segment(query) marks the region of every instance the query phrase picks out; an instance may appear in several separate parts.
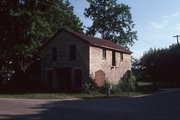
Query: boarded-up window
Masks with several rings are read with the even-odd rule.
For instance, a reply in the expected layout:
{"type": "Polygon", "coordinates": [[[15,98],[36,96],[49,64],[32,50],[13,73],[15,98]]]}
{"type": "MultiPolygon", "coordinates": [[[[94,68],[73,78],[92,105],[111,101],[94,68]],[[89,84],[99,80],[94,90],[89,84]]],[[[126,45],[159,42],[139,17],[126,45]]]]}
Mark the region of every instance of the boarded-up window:
{"type": "Polygon", "coordinates": [[[106,58],[106,49],[102,49],[102,58],[106,58]]]}
{"type": "Polygon", "coordinates": [[[105,77],[105,73],[101,70],[99,70],[95,72],[95,81],[98,87],[103,87],[104,85],[105,77]]]}
{"type": "Polygon", "coordinates": [[[47,85],[50,87],[52,87],[53,75],[53,74],[52,70],[48,70],[47,73],[47,85]]]}
{"type": "Polygon", "coordinates": [[[76,60],[76,46],[75,45],[71,45],[69,51],[69,60],[76,60]]]}
{"type": "Polygon", "coordinates": [[[79,88],[77,89],[81,88],[82,82],[82,70],[78,69],[76,70],[75,71],[75,88],[79,88]]]}
{"type": "Polygon", "coordinates": [[[123,61],[124,57],[123,59],[123,53],[120,53],[120,61],[123,61]]]}
{"type": "Polygon", "coordinates": [[[116,58],[115,51],[112,51],[112,66],[116,66],[116,58]]]}
{"type": "Polygon", "coordinates": [[[52,47],[51,52],[52,52],[51,55],[51,59],[52,61],[56,61],[57,59],[57,48],[56,47],[52,47]]]}

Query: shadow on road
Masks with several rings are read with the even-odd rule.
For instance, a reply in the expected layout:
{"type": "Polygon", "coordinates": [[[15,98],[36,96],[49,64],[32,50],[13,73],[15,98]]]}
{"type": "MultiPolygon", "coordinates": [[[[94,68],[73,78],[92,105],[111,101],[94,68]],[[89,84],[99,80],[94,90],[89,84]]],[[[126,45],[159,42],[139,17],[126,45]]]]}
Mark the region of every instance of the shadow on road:
{"type": "MultiPolygon", "coordinates": [[[[108,120],[115,120],[119,119],[126,120],[161,120],[180,120],[180,91],[178,90],[179,91],[174,91],[162,93],[160,93],[148,96],[140,97],[127,98],[93,99],[66,100],[59,100],[51,101],[47,100],[47,102],[43,104],[38,104],[34,107],[30,107],[22,108],[25,112],[25,114],[21,113],[11,114],[4,114],[0,115],[0,120],[101,120],[99,119],[108,120]],[[28,111],[28,110],[33,110],[29,112],[28,111]]],[[[32,102],[35,102],[39,100],[36,100],[32,102]]]]}

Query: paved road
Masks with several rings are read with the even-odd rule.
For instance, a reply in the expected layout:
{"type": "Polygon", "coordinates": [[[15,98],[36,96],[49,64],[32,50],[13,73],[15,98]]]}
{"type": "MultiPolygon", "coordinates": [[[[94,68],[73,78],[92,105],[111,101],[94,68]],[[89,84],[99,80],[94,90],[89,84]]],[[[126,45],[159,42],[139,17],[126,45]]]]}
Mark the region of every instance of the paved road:
{"type": "Polygon", "coordinates": [[[123,98],[101,99],[85,99],[63,100],[33,100],[19,99],[21,100],[15,99],[0,99],[0,120],[102,120],[158,120],[180,120],[180,89],[174,89],[167,92],[157,93],[152,95],[141,97],[123,98]]]}

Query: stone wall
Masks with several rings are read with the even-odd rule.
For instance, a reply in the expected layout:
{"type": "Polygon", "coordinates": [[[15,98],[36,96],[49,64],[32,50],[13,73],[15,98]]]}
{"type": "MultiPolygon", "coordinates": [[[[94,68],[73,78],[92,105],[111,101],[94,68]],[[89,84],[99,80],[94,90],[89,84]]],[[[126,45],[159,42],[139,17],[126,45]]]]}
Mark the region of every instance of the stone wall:
{"type": "Polygon", "coordinates": [[[41,61],[42,75],[42,81],[46,83],[47,83],[47,72],[48,70],[52,70],[53,72],[53,86],[54,88],[58,88],[58,80],[57,76],[56,69],[67,68],[71,68],[71,78],[72,88],[74,85],[74,71],[77,69],[81,69],[82,71],[82,82],[84,82],[88,80],[89,78],[89,43],[74,36],[66,32],[62,32],[58,35],[50,42],[44,47],[41,53],[41,57],[42,63],[41,61]],[[69,61],[69,48],[72,44],[76,46],[76,60],[71,61],[70,59],[69,61]],[[55,61],[51,61],[51,51],[52,47],[56,47],[57,49],[57,60],[55,61]]]}
{"type": "Polygon", "coordinates": [[[106,76],[106,80],[110,81],[111,83],[116,84],[118,83],[120,79],[124,74],[127,70],[131,70],[131,56],[132,55],[123,53],[123,61],[121,61],[120,56],[120,52],[116,51],[115,50],[116,60],[116,66],[112,66],[112,50],[106,49],[106,58],[103,58],[102,55],[102,48],[93,46],[91,46],[90,49],[90,75],[92,79],[95,79],[95,72],[101,70],[105,72],[106,76]]]}
{"type": "Polygon", "coordinates": [[[89,43],[67,32],[61,32],[60,34],[56,36],[53,40],[46,45],[41,52],[41,63],[42,81],[48,84],[47,79],[47,75],[48,71],[52,71],[52,85],[54,88],[58,88],[58,84],[59,80],[58,76],[57,69],[68,68],[72,69],[71,70],[70,74],[71,78],[71,83],[72,89],[75,85],[75,78],[74,78],[76,69],[77,70],[82,70],[82,83],[85,82],[89,81],[89,78],[95,79],[95,77],[99,79],[101,85],[104,83],[100,80],[104,78],[112,83],[117,84],[121,78],[127,70],[131,70],[131,56],[132,55],[123,53],[123,61],[121,61],[120,57],[120,53],[119,51],[115,51],[116,59],[116,66],[112,66],[112,50],[108,49],[106,49],[106,58],[102,58],[102,48],[95,46],[90,45],[89,43]],[[75,45],[76,47],[76,60],[69,60],[69,51],[70,45],[75,45]],[[57,49],[57,60],[52,62],[51,57],[52,52],[51,54],[52,47],[56,47],[57,49]],[[95,76],[95,73],[99,75],[95,76]]]}

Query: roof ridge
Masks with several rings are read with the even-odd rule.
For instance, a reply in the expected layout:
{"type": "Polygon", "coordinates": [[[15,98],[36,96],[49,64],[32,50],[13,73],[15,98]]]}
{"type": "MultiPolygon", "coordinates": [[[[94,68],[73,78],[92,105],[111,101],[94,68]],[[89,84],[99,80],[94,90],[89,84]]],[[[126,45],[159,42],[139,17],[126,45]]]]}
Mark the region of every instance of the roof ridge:
{"type": "MultiPolygon", "coordinates": [[[[97,37],[84,34],[70,30],[71,29],[64,29],[64,30],[75,33],[80,34],[86,37],[90,37],[103,40],[107,40],[107,39],[105,39],[97,37]]],[[[112,41],[110,40],[108,40],[108,41],[112,41]]],[[[113,41],[113,43],[114,43],[114,42],[113,41]]]]}
{"type": "Polygon", "coordinates": [[[117,44],[110,40],[100,38],[92,36],[87,35],[77,32],[73,31],[69,29],[66,29],[62,28],[56,32],[51,38],[51,39],[48,40],[40,49],[42,50],[48,43],[54,39],[55,39],[56,36],[62,32],[65,31],[79,38],[79,39],[83,39],[84,40],[92,45],[100,47],[102,47],[118,51],[123,52],[128,54],[132,54],[133,53],[120,45],[117,44]]]}
{"type": "Polygon", "coordinates": [[[67,29],[62,29],[73,34],[77,36],[77,37],[81,37],[80,38],[85,40],[91,43],[91,44],[96,43],[93,45],[98,45],[102,47],[106,47],[120,51],[131,54],[132,52],[123,47],[122,46],[115,43],[111,40],[104,39],[92,36],[87,35],[80,33],[67,29]],[[102,42],[95,41],[98,39],[100,41],[102,42]],[[104,42],[104,45],[102,41],[105,41],[107,42],[104,42]],[[109,44],[111,45],[108,45],[109,44]]]}

